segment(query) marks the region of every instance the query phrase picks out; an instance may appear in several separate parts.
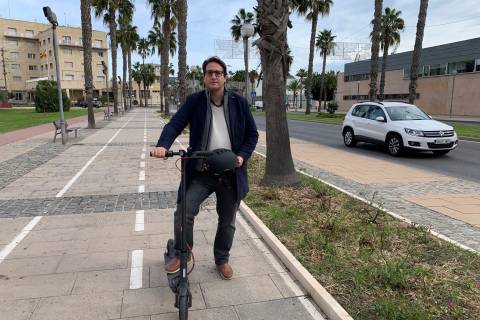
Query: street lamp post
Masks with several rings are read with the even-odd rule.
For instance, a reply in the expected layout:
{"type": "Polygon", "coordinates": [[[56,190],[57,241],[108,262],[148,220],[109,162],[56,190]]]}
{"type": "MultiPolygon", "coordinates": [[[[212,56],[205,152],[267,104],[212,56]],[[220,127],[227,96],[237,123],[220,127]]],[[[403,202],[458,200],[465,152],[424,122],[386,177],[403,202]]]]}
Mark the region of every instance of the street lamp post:
{"type": "Polygon", "coordinates": [[[66,144],[66,137],[65,122],[63,108],[63,101],[61,85],[60,72],[58,53],[58,45],[57,40],[56,27],[59,25],[55,13],[47,6],[43,8],[44,15],[47,19],[52,25],[52,29],[53,33],[52,37],[55,63],[56,67],[57,87],[59,103],[60,119],[61,132],[62,140],[62,144],[66,144]]]}
{"type": "Polygon", "coordinates": [[[357,102],[359,102],[360,98],[359,93],[360,81],[357,81],[357,102]]]}
{"type": "Polygon", "coordinates": [[[108,89],[109,91],[108,84],[108,67],[105,62],[106,61],[101,61],[103,69],[103,74],[105,75],[106,85],[107,107],[107,119],[110,120],[110,115],[109,100],[109,96],[108,89]]]}
{"type": "Polygon", "coordinates": [[[120,105],[122,109],[122,116],[124,112],[124,109],[123,100],[124,99],[123,94],[124,94],[124,91],[122,85],[122,80],[120,76],[117,76],[118,80],[118,87],[121,88],[122,94],[120,96],[120,105]],[[123,98],[123,99],[121,98],[123,97],[123,98]]]}
{"type": "Polygon", "coordinates": [[[254,27],[251,23],[247,22],[242,25],[241,30],[241,34],[243,38],[244,45],[244,49],[245,71],[245,97],[249,102],[248,77],[248,59],[249,57],[248,38],[254,35],[254,27]]]}

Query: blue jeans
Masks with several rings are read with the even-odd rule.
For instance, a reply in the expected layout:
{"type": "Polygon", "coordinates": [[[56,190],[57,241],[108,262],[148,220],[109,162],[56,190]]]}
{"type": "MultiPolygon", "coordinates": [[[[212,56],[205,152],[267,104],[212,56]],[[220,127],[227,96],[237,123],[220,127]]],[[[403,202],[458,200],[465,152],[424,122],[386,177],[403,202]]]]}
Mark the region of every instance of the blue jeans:
{"type": "MultiPolygon", "coordinates": [[[[186,191],[186,240],[189,247],[193,249],[193,230],[194,220],[198,213],[201,203],[215,191],[217,202],[216,208],[218,216],[218,221],[216,234],[214,244],[214,252],[215,262],[218,266],[229,261],[229,254],[233,241],[236,228],[235,225],[235,217],[240,203],[237,199],[235,175],[231,174],[219,176],[204,172],[196,172],[190,177],[190,181],[186,191]]],[[[174,225],[175,247],[179,252],[181,246],[181,228],[182,200],[177,206],[174,216],[174,225]]]]}

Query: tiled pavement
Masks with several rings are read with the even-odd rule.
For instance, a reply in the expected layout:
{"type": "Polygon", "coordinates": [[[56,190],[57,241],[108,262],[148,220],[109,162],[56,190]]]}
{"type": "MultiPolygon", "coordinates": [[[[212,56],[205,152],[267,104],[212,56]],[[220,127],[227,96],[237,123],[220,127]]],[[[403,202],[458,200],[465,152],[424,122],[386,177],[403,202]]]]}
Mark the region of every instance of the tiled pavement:
{"type": "MultiPolygon", "coordinates": [[[[100,130],[81,130],[80,138],[70,140],[68,146],[52,145],[51,134],[38,135],[34,138],[0,146],[2,177],[0,181],[0,308],[0,318],[12,320],[23,319],[119,319],[154,320],[178,318],[171,293],[162,270],[164,245],[172,232],[172,216],[179,176],[173,160],[166,161],[146,158],[150,144],[155,143],[162,126],[154,110],[137,109],[106,125],[100,130]],[[30,230],[24,229],[34,216],[43,216],[30,230]],[[18,245],[5,256],[7,246],[16,237],[18,245]]],[[[237,220],[237,230],[231,260],[236,273],[232,281],[221,280],[214,269],[212,247],[216,221],[213,198],[201,210],[195,226],[195,269],[190,279],[194,299],[190,319],[323,319],[317,308],[240,215],[237,220]]]]}

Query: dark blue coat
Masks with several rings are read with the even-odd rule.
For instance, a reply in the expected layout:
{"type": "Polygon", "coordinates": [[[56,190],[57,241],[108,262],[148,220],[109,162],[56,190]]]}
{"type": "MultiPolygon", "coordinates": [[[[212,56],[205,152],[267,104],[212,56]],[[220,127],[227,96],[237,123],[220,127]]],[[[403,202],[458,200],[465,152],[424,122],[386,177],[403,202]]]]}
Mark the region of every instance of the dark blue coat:
{"type": "MultiPolygon", "coordinates": [[[[248,104],[245,98],[233,92],[228,92],[228,119],[231,132],[230,139],[232,150],[233,152],[244,159],[242,167],[236,169],[237,199],[240,200],[244,198],[248,191],[247,162],[255,148],[258,140],[258,133],[255,122],[249,109],[248,104]]],[[[165,126],[157,143],[157,147],[162,147],[169,149],[185,127],[189,124],[189,146],[194,151],[200,151],[206,118],[207,108],[210,108],[205,91],[202,91],[188,96],[186,101],[177,112],[165,126]]],[[[192,161],[188,161],[186,171],[188,177],[195,169],[195,165],[192,161]]]]}

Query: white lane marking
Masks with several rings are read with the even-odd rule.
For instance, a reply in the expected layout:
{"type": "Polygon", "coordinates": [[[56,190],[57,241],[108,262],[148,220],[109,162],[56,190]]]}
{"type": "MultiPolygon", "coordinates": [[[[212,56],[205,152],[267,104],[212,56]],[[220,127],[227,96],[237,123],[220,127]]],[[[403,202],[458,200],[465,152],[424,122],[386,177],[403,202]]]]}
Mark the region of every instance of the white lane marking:
{"type": "Polygon", "coordinates": [[[143,282],[142,278],[143,274],[143,250],[133,250],[132,253],[131,266],[130,285],[130,289],[138,289],[142,288],[143,282]]]}
{"type": "Polygon", "coordinates": [[[141,159],[145,159],[145,153],[142,153],[141,155],[141,159]]]}
{"type": "Polygon", "coordinates": [[[145,171],[143,170],[141,170],[139,174],[139,181],[144,181],[145,179],[145,171]]]}
{"type": "Polygon", "coordinates": [[[145,191],[145,186],[143,185],[139,185],[138,188],[138,193],[144,193],[145,191]]]}
{"type": "Polygon", "coordinates": [[[137,210],[136,212],[135,229],[136,232],[140,231],[144,231],[144,210],[137,210]]]}
{"type": "Polygon", "coordinates": [[[139,166],[141,167],[139,168],[145,168],[145,161],[141,161],[139,166]]]}
{"type": "Polygon", "coordinates": [[[130,121],[133,117],[131,117],[111,138],[83,167],[80,171],[78,171],[76,175],[65,185],[61,191],[57,193],[56,197],[62,197],[65,193],[76,181],[83,173],[96,158],[100,153],[104,151],[111,141],[113,141],[120,132],[130,121]]]}
{"type": "Polygon", "coordinates": [[[143,147],[142,152],[146,152],[146,147],[143,147]]]}
{"type": "Polygon", "coordinates": [[[13,250],[28,234],[42,218],[42,216],[36,216],[31,220],[13,240],[0,251],[0,263],[4,262],[3,261],[13,250]]]}
{"type": "MultiPolygon", "coordinates": [[[[315,307],[310,300],[306,297],[304,292],[298,284],[287,274],[287,270],[280,264],[266,244],[263,244],[270,254],[264,255],[268,261],[273,267],[277,273],[282,279],[284,283],[299,300],[312,317],[313,319],[318,320],[324,320],[324,318],[321,314],[315,307]]],[[[255,239],[259,238],[255,232],[241,215],[238,215],[238,220],[246,232],[252,239],[254,244],[260,252],[263,250],[255,239]]],[[[264,242],[260,239],[259,241],[264,242]]]]}

